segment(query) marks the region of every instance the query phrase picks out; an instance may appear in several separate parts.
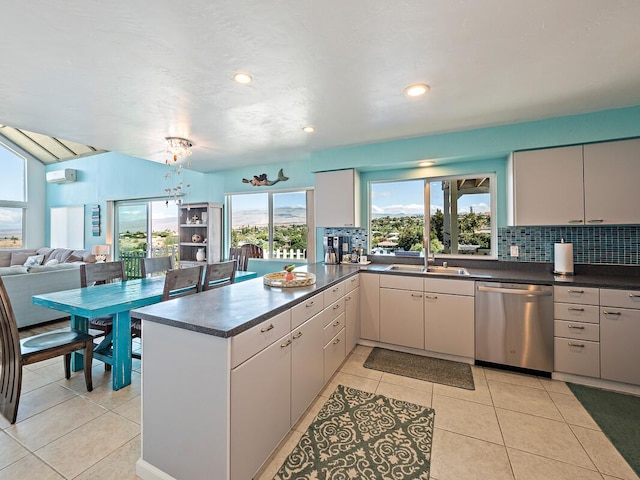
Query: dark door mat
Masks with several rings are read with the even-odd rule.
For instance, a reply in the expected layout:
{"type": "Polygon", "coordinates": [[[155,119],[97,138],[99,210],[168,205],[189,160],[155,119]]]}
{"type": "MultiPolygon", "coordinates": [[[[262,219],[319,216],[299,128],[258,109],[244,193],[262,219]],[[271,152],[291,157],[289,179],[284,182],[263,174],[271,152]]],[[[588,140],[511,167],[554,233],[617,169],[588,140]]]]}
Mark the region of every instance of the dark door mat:
{"type": "Polygon", "coordinates": [[[597,424],[634,471],[640,476],[640,428],[640,397],[571,383],[567,383],[568,386],[597,424]]]}
{"type": "Polygon", "coordinates": [[[385,372],[451,386],[471,390],[476,390],[470,365],[464,363],[394,351],[386,349],[375,347],[370,354],[364,364],[365,368],[373,369],[385,372]]]}

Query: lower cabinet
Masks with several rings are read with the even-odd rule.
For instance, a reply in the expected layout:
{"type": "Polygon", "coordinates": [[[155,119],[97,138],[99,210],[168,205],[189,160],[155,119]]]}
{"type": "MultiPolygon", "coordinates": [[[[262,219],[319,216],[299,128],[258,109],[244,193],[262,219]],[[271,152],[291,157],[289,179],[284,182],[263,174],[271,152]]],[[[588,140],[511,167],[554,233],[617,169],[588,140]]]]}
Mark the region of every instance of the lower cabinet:
{"type": "Polygon", "coordinates": [[[344,360],[346,356],[346,352],[345,329],[343,328],[340,332],[327,343],[324,348],[324,382],[327,382],[344,360]]]}
{"type": "Polygon", "coordinates": [[[637,345],[640,338],[640,310],[614,307],[601,307],[600,320],[600,329],[601,378],[615,381],[640,385],[640,350],[637,345]]]}
{"type": "Polygon", "coordinates": [[[250,479],[261,466],[290,428],[291,402],[291,333],[286,335],[231,371],[231,457],[230,461],[231,479],[250,479]]]}
{"type": "Polygon", "coordinates": [[[324,319],[322,313],[318,313],[300,326],[292,330],[291,335],[291,426],[297,421],[322,388],[324,384],[324,363],[323,350],[324,346],[323,335],[324,319]]]}
{"type": "Polygon", "coordinates": [[[380,288],[379,294],[380,298],[380,341],[386,343],[422,349],[424,348],[424,324],[423,291],[402,290],[386,288],[380,288]]]}
{"type": "Polygon", "coordinates": [[[348,354],[352,351],[360,337],[361,326],[360,319],[360,288],[356,286],[356,288],[348,292],[345,297],[346,335],[346,353],[348,354]]]}
{"type": "Polygon", "coordinates": [[[600,378],[600,343],[596,341],[591,341],[580,339],[565,338],[556,336],[554,339],[554,370],[561,372],[591,377],[600,378]]]}
{"type": "Polygon", "coordinates": [[[474,296],[453,295],[427,292],[424,296],[424,349],[430,351],[465,357],[474,358],[475,349],[474,296]]]}
{"type": "Polygon", "coordinates": [[[364,273],[360,273],[360,316],[361,320],[360,331],[360,337],[367,340],[380,341],[380,317],[379,302],[380,274],[364,273]]]}

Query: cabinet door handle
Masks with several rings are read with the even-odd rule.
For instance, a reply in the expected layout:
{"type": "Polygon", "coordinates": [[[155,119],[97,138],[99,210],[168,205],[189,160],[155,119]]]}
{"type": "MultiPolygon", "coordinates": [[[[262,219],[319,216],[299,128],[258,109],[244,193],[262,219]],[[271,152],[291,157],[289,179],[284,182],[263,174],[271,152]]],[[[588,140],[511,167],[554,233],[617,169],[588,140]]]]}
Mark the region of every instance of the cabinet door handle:
{"type": "Polygon", "coordinates": [[[583,348],[586,346],[583,344],[579,344],[571,342],[568,342],[568,346],[573,347],[578,347],[583,348]]]}
{"type": "Polygon", "coordinates": [[[430,299],[438,299],[438,297],[436,296],[425,295],[425,298],[430,299]]]}
{"type": "Polygon", "coordinates": [[[314,305],[314,301],[311,301],[305,305],[308,308],[313,306],[314,305]]]}
{"type": "Polygon", "coordinates": [[[602,219],[591,219],[586,222],[588,223],[602,223],[605,221],[602,219]]]}
{"type": "Polygon", "coordinates": [[[263,327],[261,330],[262,333],[264,333],[268,331],[273,329],[275,325],[271,324],[267,327],[263,327]]]}
{"type": "Polygon", "coordinates": [[[640,295],[636,294],[629,294],[629,297],[632,298],[640,298],[640,295]]]}
{"type": "Polygon", "coordinates": [[[337,338],[335,342],[333,342],[334,345],[338,344],[340,342],[340,338],[337,338]]]}
{"type": "Polygon", "coordinates": [[[350,295],[349,297],[345,297],[345,301],[350,301],[351,299],[350,295]]]}
{"type": "Polygon", "coordinates": [[[300,331],[298,332],[291,337],[294,339],[300,338],[300,337],[304,334],[300,331]]]}
{"type": "Polygon", "coordinates": [[[412,292],[411,296],[414,297],[422,298],[424,296],[421,294],[413,294],[412,292]]]}
{"type": "Polygon", "coordinates": [[[582,294],[586,292],[583,290],[576,290],[570,289],[569,288],[568,293],[573,293],[582,294]]]}
{"type": "Polygon", "coordinates": [[[575,219],[577,220],[569,220],[568,223],[573,224],[579,223],[583,223],[583,220],[579,219],[575,219]]]}
{"type": "Polygon", "coordinates": [[[340,325],[340,321],[335,321],[333,324],[333,326],[338,326],[340,325]]]}
{"type": "Polygon", "coordinates": [[[602,312],[604,313],[602,314],[609,315],[613,315],[620,316],[621,314],[621,312],[607,311],[606,310],[602,312]]]}
{"type": "Polygon", "coordinates": [[[340,304],[337,304],[333,306],[333,310],[339,309],[340,308],[340,304]]]}
{"type": "Polygon", "coordinates": [[[578,329],[583,330],[586,328],[583,326],[578,326],[569,324],[568,327],[568,328],[573,329],[578,329]]]}
{"type": "Polygon", "coordinates": [[[570,311],[573,311],[584,312],[584,308],[572,307],[568,307],[569,312],[570,311]]]}
{"type": "Polygon", "coordinates": [[[339,290],[339,287],[336,287],[331,291],[336,292],[339,290]]]}
{"type": "Polygon", "coordinates": [[[282,347],[280,348],[285,348],[289,346],[292,342],[292,341],[293,340],[289,339],[285,343],[280,345],[282,347]]]}

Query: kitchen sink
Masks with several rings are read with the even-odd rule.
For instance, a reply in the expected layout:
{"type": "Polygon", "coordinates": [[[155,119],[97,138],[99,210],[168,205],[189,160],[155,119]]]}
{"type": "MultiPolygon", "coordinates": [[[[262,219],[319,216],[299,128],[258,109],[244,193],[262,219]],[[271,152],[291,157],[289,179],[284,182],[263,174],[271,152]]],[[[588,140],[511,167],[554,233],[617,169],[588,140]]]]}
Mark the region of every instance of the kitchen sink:
{"type": "Polygon", "coordinates": [[[457,275],[461,276],[470,274],[466,269],[460,267],[440,266],[429,266],[425,271],[425,267],[421,265],[397,264],[391,264],[384,270],[391,271],[437,275],[457,275]]]}

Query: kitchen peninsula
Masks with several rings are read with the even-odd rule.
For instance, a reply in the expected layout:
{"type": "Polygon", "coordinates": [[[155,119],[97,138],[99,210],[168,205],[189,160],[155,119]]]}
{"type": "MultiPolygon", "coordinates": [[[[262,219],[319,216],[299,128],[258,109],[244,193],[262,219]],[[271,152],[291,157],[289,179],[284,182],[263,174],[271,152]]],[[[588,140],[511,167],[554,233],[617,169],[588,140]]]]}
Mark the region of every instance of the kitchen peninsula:
{"type": "Polygon", "coordinates": [[[137,474],[144,479],[248,479],[253,475],[310,404],[348,354],[346,344],[355,344],[356,315],[349,311],[357,307],[357,299],[348,294],[355,291],[359,279],[357,267],[315,264],[307,266],[306,270],[316,275],[316,283],[308,287],[280,288],[265,286],[260,278],[132,311],[132,317],[144,320],[142,418],[142,455],[137,465],[137,474]]]}

